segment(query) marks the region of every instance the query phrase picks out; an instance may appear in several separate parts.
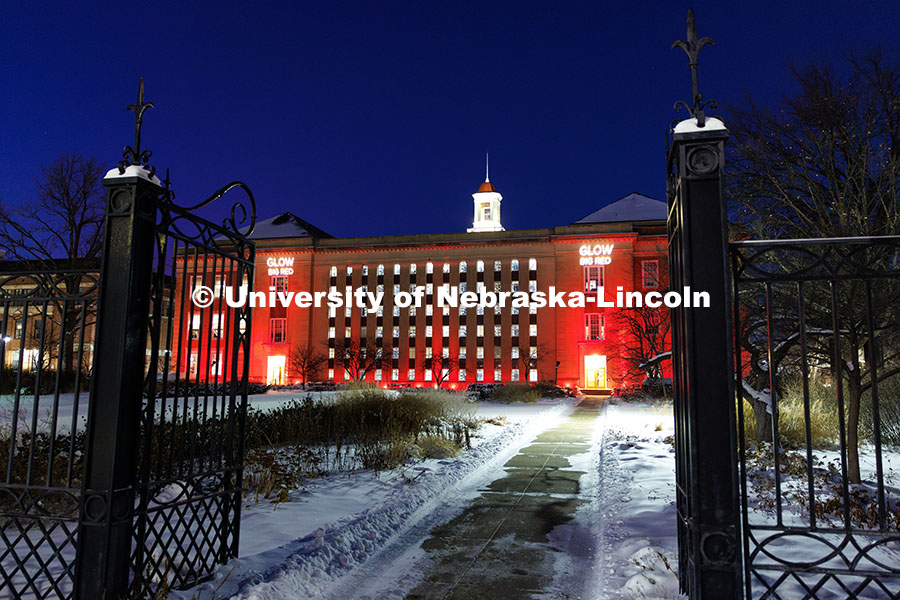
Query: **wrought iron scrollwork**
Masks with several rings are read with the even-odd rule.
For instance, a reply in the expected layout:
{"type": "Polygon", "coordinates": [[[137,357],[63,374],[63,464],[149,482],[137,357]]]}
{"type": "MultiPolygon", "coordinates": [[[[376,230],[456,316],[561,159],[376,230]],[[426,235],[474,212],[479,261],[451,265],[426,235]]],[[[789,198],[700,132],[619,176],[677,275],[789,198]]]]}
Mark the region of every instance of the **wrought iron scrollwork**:
{"type": "Polygon", "coordinates": [[[699,90],[698,77],[699,51],[706,45],[715,45],[714,41],[708,37],[697,38],[697,33],[694,12],[690,8],[687,18],[687,32],[685,41],[678,40],[673,43],[672,49],[680,48],[688,55],[692,82],[692,104],[690,105],[683,101],[677,101],[674,105],[675,110],[682,108],[686,109],[697,121],[697,127],[705,127],[705,108],[717,108],[717,102],[713,100],[703,101],[702,96],[699,90]]]}
{"type": "Polygon", "coordinates": [[[155,168],[149,162],[152,152],[148,149],[141,149],[141,132],[143,115],[146,110],[154,107],[153,102],[144,102],[144,81],[142,77],[140,80],[138,94],[136,103],[127,105],[126,110],[132,111],[135,115],[135,139],[133,147],[129,146],[125,147],[122,154],[123,160],[118,163],[119,174],[124,174],[127,167],[131,165],[144,167],[152,178],[155,173],[155,168]]]}

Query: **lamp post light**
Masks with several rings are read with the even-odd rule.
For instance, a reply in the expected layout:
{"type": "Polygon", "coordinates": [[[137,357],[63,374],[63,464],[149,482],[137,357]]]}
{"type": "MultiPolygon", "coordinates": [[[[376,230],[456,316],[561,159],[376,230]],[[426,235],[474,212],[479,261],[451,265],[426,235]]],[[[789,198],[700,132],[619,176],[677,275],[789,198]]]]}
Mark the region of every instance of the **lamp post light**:
{"type": "Polygon", "coordinates": [[[560,361],[556,361],[555,366],[555,374],[554,383],[557,387],[558,385],[558,370],[560,365],[560,361]]]}

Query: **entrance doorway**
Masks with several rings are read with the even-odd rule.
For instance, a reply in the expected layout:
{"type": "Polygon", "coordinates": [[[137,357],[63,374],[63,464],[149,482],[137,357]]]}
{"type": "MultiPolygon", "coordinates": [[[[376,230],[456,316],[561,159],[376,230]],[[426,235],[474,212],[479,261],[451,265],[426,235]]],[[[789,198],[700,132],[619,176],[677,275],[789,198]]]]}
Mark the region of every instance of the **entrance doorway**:
{"type": "Polygon", "coordinates": [[[269,356],[267,364],[267,385],[284,385],[285,356],[281,356],[269,356]]]}
{"type": "Polygon", "coordinates": [[[607,357],[604,355],[586,355],[584,358],[585,389],[607,389],[607,357]]]}

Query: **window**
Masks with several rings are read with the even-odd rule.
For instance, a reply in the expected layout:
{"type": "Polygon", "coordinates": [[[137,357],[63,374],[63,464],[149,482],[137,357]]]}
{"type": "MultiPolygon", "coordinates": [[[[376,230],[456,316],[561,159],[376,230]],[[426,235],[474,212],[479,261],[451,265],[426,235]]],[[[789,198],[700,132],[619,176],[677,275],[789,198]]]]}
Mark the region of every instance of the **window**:
{"type": "Polygon", "coordinates": [[[337,275],[337,267],[335,266],[331,266],[330,271],[330,277],[336,277],[337,275]]]}
{"type": "Polygon", "coordinates": [[[399,359],[399,348],[397,347],[393,347],[392,350],[392,358],[395,359],[399,359]]]}
{"type": "Polygon", "coordinates": [[[414,325],[410,325],[408,329],[409,329],[409,337],[414,338],[416,333],[416,326],[414,325]]]}
{"type": "Polygon", "coordinates": [[[585,314],[585,340],[601,340],[605,339],[605,315],[597,313],[585,314]]]}
{"type": "Polygon", "coordinates": [[[411,305],[409,309],[409,316],[410,318],[414,318],[416,315],[416,307],[415,305],[411,305]]]}
{"type": "Polygon", "coordinates": [[[529,335],[532,337],[537,336],[537,325],[532,323],[529,327],[529,335]]]}
{"type": "Polygon", "coordinates": [[[442,272],[445,273],[449,273],[450,271],[450,264],[445,262],[443,265],[442,272]]]}
{"type": "Polygon", "coordinates": [[[459,265],[459,272],[462,273],[466,273],[467,271],[467,265],[466,261],[461,261],[459,265]]]}
{"type": "Polygon", "coordinates": [[[328,358],[333,359],[335,358],[335,349],[333,348],[329,348],[328,351],[328,358]]]}
{"type": "Polygon", "coordinates": [[[335,327],[331,326],[333,327],[329,327],[328,337],[332,339],[335,338],[335,327]]]}
{"type": "Polygon", "coordinates": [[[519,263],[517,259],[515,259],[511,261],[511,270],[516,273],[519,269],[519,263]]]}
{"type": "Polygon", "coordinates": [[[376,329],[376,337],[378,338],[382,338],[383,336],[383,327],[379,326],[377,326],[376,329]]]}
{"type": "Polygon", "coordinates": [[[346,318],[350,318],[352,314],[352,310],[351,306],[347,306],[345,309],[345,316],[346,318]]]}
{"type": "Polygon", "coordinates": [[[532,280],[530,281],[529,282],[529,292],[533,292],[537,291],[537,286],[536,281],[532,280]]]}
{"type": "Polygon", "coordinates": [[[477,261],[477,272],[483,272],[484,270],[484,263],[482,260],[478,260],[480,261],[477,261]]]}
{"type": "Polygon", "coordinates": [[[458,353],[458,358],[461,359],[465,359],[467,355],[467,351],[465,346],[460,346],[458,353]]]}
{"type": "Polygon", "coordinates": [[[369,276],[368,275],[368,265],[363,265],[361,268],[361,273],[363,277],[369,276]]]}
{"type": "Polygon", "coordinates": [[[346,272],[347,276],[351,276],[353,271],[353,267],[348,265],[346,268],[346,272]]]}
{"type": "Polygon", "coordinates": [[[494,328],[494,333],[495,337],[498,337],[502,335],[502,329],[501,325],[495,325],[494,328]]]}
{"type": "Polygon", "coordinates": [[[426,306],[426,316],[432,316],[433,314],[433,305],[429,304],[427,305],[426,306]]]}
{"type": "Polygon", "coordinates": [[[519,381],[519,372],[518,368],[513,368],[511,371],[511,379],[514,383],[519,381]]]}
{"type": "Polygon", "coordinates": [[[417,270],[417,266],[416,263],[412,263],[410,266],[410,274],[416,274],[417,270]]]}
{"type": "Polygon", "coordinates": [[[476,333],[477,337],[483,337],[484,335],[484,326],[482,325],[477,325],[477,331],[476,333]]]}
{"type": "Polygon", "coordinates": [[[426,337],[432,337],[433,333],[433,327],[429,325],[430,326],[426,326],[426,337]]]}
{"type": "Polygon", "coordinates": [[[414,381],[416,377],[415,373],[415,369],[409,369],[408,372],[407,380],[412,381],[414,381]]]}
{"type": "Polygon", "coordinates": [[[590,293],[597,292],[599,288],[604,286],[604,267],[595,265],[584,267],[585,292],[590,293]]]}
{"type": "Polygon", "coordinates": [[[380,368],[375,370],[375,381],[381,381],[382,379],[382,371],[380,368]]]}
{"type": "Polygon", "coordinates": [[[394,306],[393,309],[393,316],[395,317],[399,317],[400,315],[400,309],[398,306],[394,306]]]}
{"type": "Polygon", "coordinates": [[[477,369],[476,374],[476,379],[479,383],[484,381],[484,370],[482,369],[477,369]]]}
{"type": "Polygon", "coordinates": [[[482,346],[478,346],[476,352],[476,358],[479,359],[483,359],[484,357],[484,349],[482,346]]]}
{"type": "Polygon", "coordinates": [[[425,358],[427,359],[431,359],[433,354],[433,350],[430,346],[425,348],[425,358]]]}
{"type": "Polygon", "coordinates": [[[399,369],[392,369],[392,381],[398,381],[399,377],[399,369]]]}
{"type": "Polygon", "coordinates": [[[502,267],[502,265],[501,261],[497,260],[495,260],[494,265],[494,271],[497,272],[501,271],[502,267]]]}
{"type": "Polygon", "coordinates": [[[345,327],[345,338],[350,338],[352,334],[351,331],[351,327],[347,326],[349,327],[345,327]]]}
{"type": "Polygon", "coordinates": [[[494,372],[494,379],[495,383],[500,381],[502,377],[501,370],[499,369],[495,369],[494,372]]]}
{"type": "Polygon", "coordinates": [[[24,322],[23,319],[16,319],[14,329],[14,339],[22,339],[24,322]]]}
{"type": "Polygon", "coordinates": [[[535,369],[530,369],[529,374],[529,381],[532,382],[537,382],[537,370],[535,369]]]}
{"type": "Polygon", "coordinates": [[[329,380],[333,380],[334,378],[334,370],[333,368],[329,368],[327,372],[327,379],[329,380]]]}
{"type": "Polygon", "coordinates": [[[393,293],[395,297],[399,294],[400,290],[400,286],[399,284],[395,284],[393,287],[393,293]]]}
{"type": "Polygon", "coordinates": [[[393,327],[393,338],[399,338],[399,328],[400,327],[397,326],[393,327]]]}
{"type": "Polygon", "coordinates": [[[286,318],[270,318],[270,343],[283,343],[285,340],[286,318]]]}
{"type": "Polygon", "coordinates": [[[442,327],[442,337],[449,337],[450,330],[449,326],[446,325],[442,327]]]}
{"type": "Polygon", "coordinates": [[[377,267],[377,271],[376,272],[378,276],[383,276],[385,271],[384,266],[383,264],[379,264],[377,267]]]}
{"type": "Polygon", "coordinates": [[[458,372],[458,381],[462,381],[461,382],[466,380],[466,370],[465,368],[461,368],[458,372]]]}
{"type": "Polygon", "coordinates": [[[465,325],[460,325],[459,328],[459,337],[463,338],[466,337],[467,333],[467,326],[465,325]]]}
{"type": "Polygon", "coordinates": [[[519,325],[515,324],[511,326],[511,333],[512,337],[516,338],[519,337],[519,325]]]}
{"type": "Polygon", "coordinates": [[[350,379],[350,375],[349,371],[345,370],[344,371],[344,381],[349,381],[350,379]]]}
{"type": "Polygon", "coordinates": [[[537,267],[537,262],[535,258],[530,258],[529,261],[529,270],[532,271],[536,271],[537,267]]]}
{"type": "Polygon", "coordinates": [[[424,380],[427,381],[431,381],[432,379],[432,373],[430,369],[426,369],[424,372],[424,380]]]}
{"type": "Polygon", "coordinates": [[[444,346],[442,349],[442,357],[446,359],[447,358],[449,358],[449,347],[444,346]]]}
{"type": "Polygon", "coordinates": [[[460,294],[461,293],[465,293],[467,290],[467,283],[465,282],[461,282],[459,285],[460,294]]]}
{"type": "Polygon", "coordinates": [[[271,279],[271,286],[275,292],[280,292],[284,293],[288,291],[287,282],[287,276],[273,276],[271,279]]]}
{"type": "Polygon", "coordinates": [[[512,291],[514,292],[518,292],[519,290],[519,283],[520,282],[516,281],[512,283],[512,291]]]}
{"type": "Polygon", "coordinates": [[[426,274],[432,274],[433,272],[433,263],[431,262],[427,262],[426,265],[426,274]]]}
{"type": "Polygon", "coordinates": [[[494,358],[497,359],[501,359],[502,357],[502,348],[499,346],[495,346],[494,349],[494,358]]]}
{"type": "MultiPolygon", "coordinates": [[[[501,290],[501,283],[500,281],[496,281],[494,285],[494,291],[496,292],[500,292],[501,290]]],[[[499,308],[499,306],[495,307],[498,308],[499,308]]]]}
{"type": "Polygon", "coordinates": [[[659,287],[659,264],[658,260],[649,260],[645,261],[642,261],[642,284],[644,288],[655,288],[659,287]]]}
{"type": "Polygon", "coordinates": [[[491,220],[491,210],[489,205],[484,205],[483,208],[483,220],[487,221],[491,220]]]}
{"type": "Polygon", "coordinates": [[[399,275],[400,273],[400,265],[398,264],[394,264],[393,271],[394,275],[399,275]]]}
{"type": "Polygon", "coordinates": [[[465,306],[460,306],[459,309],[459,315],[462,316],[466,316],[467,314],[467,307],[465,306]]]}

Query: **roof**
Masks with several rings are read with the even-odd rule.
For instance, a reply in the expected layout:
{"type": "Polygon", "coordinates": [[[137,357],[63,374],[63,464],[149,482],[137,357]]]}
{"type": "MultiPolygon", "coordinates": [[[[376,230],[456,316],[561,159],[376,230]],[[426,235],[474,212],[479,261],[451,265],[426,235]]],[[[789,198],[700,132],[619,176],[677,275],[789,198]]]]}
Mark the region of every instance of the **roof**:
{"type": "Polygon", "coordinates": [[[667,204],[639,193],[634,192],[574,222],[573,224],[606,223],[636,221],[667,220],[667,204]]]}
{"type": "Polygon", "coordinates": [[[481,184],[476,193],[491,192],[496,192],[496,191],[493,185],[490,181],[486,181],[481,184]]]}
{"type": "MultiPolygon", "coordinates": [[[[257,222],[249,239],[263,239],[297,237],[331,238],[334,237],[288,211],[279,215],[257,222]]],[[[246,233],[247,227],[240,229],[241,233],[246,233]]]]}

